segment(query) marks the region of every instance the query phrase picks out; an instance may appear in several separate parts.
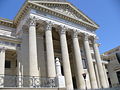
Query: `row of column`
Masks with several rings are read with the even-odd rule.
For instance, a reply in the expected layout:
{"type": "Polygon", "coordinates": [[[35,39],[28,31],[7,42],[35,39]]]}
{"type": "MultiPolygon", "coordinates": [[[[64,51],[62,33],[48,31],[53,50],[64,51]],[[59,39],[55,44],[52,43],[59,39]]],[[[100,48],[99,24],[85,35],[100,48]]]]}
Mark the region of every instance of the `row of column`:
{"type": "MultiPolygon", "coordinates": [[[[32,76],[39,76],[38,68],[37,51],[36,33],[36,21],[33,19],[30,20],[29,29],[29,75],[32,76]]],[[[64,27],[62,27],[59,33],[60,33],[60,40],[61,46],[62,56],[64,71],[65,79],[66,83],[66,87],[69,89],[71,89],[73,88],[72,77],[71,71],[69,58],[68,47],[66,37],[66,28],[64,27]]],[[[46,45],[47,63],[48,77],[51,78],[56,77],[55,65],[54,56],[53,46],[52,33],[52,23],[48,23],[48,25],[46,27],[45,34],[46,40],[46,45]]],[[[72,35],[74,51],[75,55],[75,59],[77,68],[78,82],[78,88],[83,89],[85,89],[85,84],[83,76],[84,70],[83,71],[82,59],[80,49],[78,37],[78,32],[76,31],[74,31],[72,35]]],[[[84,44],[87,60],[88,64],[88,68],[90,77],[91,85],[92,88],[98,88],[96,78],[94,69],[93,65],[93,61],[91,56],[91,52],[88,39],[88,34],[84,35],[84,44]]],[[[100,79],[100,82],[103,88],[107,88],[108,86],[105,80],[106,80],[105,77],[103,69],[101,60],[97,43],[94,41],[93,43],[94,49],[98,71],[100,79]]],[[[0,68],[4,68],[0,70],[4,76],[5,55],[5,51],[6,50],[2,49],[0,54],[1,63],[3,64],[0,64],[0,68]]]]}
{"type": "MultiPolygon", "coordinates": [[[[37,54],[36,37],[36,24],[35,20],[31,20],[30,22],[29,31],[29,51],[30,71],[30,76],[38,76],[38,71],[37,54]]],[[[66,86],[69,89],[73,89],[72,75],[71,72],[69,57],[67,41],[66,36],[66,28],[64,27],[62,27],[60,31],[60,38],[61,48],[63,64],[65,78],[66,86]]],[[[46,25],[45,35],[46,47],[47,63],[48,77],[51,78],[56,77],[55,65],[54,56],[53,44],[52,35],[52,23],[48,23],[47,27],[46,25]]],[[[75,30],[72,36],[73,40],[73,44],[75,55],[75,59],[77,68],[78,82],[78,88],[83,89],[85,89],[85,84],[83,76],[84,70],[83,72],[82,59],[80,49],[78,38],[78,32],[76,31],[75,30]]],[[[84,37],[84,45],[87,59],[88,69],[90,77],[91,87],[94,89],[98,88],[96,78],[94,69],[93,64],[92,55],[91,57],[91,52],[88,39],[88,34],[85,34],[84,37]]],[[[94,44],[93,43],[95,53],[96,61],[98,67],[98,71],[100,79],[101,84],[103,88],[107,88],[107,83],[106,83],[104,74],[101,60],[98,47],[95,41],[94,44]]]]}

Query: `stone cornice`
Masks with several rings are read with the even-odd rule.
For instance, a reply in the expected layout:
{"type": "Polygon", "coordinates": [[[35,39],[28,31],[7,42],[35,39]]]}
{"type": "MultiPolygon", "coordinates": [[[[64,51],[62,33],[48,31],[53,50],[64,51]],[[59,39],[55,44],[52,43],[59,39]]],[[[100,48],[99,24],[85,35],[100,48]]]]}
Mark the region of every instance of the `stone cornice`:
{"type": "MultiPolygon", "coordinates": [[[[91,21],[91,23],[85,22],[81,20],[78,20],[76,19],[61,13],[55,11],[51,9],[50,8],[40,4],[35,3],[30,1],[26,1],[23,5],[21,9],[19,11],[14,20],[9,22],[9,20],[0,20],[0,22],[3,22],[0,24],[12,27],[17,27],[17,26],[23,17],[26,15],[30,8],[31,8],[42,11],[43,12],[45,12],[58,17],[72,22],[82,25],[91,29],[94,30],[98,29],[100,27],[98,25],[91,21]]],[[[43,1],[40,2],[39,0],[39,3],[47,3],[52,4],[50,3],[54,4],[58,4],[61,5],[62,4],[67,5],[73,8],[74,9],[87,19],[90,21],[90,19],[86,16],[83,14],[82,14],[83,13],[74,7],[74,6],[67,2],[44,2],[46,1],[42,2],[43,1]]]]}
{"type": "Polygon", "coordinates": [[[0,19],[0,25],[2,25],[10,27],[15,28],[15,25],[14,25],[12,20],[1,18],[0,19]]]}

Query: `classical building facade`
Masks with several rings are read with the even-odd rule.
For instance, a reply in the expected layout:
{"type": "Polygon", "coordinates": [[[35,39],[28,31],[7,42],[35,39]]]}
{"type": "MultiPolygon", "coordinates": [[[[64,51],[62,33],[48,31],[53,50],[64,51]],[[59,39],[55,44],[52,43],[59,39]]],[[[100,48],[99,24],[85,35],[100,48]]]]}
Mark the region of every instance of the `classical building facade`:
{"type": "Polygon", "coordinates": [[[109,82],[111,87],[113,87],[120,86],[120,46],[117,47],[112,49],[102,54],[101,56],[104,61],[108,61],[109,62],[106,66],[108,71],[107,70],[108,74],[109,82]]]}
{"type": "Polygon", "coordinates": [[[9,87],[14,87],[25,88],[23,87],[32,88],[60,88],[71,89],[75,88],[80,89],[89,89],[108,88],[109,86],[107,79],[106,71],[103,66],[108,63],[101,60],[99,52],[98,45],[96,42],[97,38],[95,31],[100,27],[74,6],[65,0],[27,0],[22,7],[13,21],[5,19],[0,18],[0,82],[0,88],[9,87]]]}

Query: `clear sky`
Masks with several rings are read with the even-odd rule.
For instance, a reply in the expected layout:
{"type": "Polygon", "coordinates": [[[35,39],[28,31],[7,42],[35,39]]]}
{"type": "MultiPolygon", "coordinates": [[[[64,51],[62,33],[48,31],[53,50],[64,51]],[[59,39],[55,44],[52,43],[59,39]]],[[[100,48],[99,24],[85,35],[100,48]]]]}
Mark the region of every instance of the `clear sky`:
{"type": "MultiPolygon", "coordinates": [[[[67,0],[73,4],[83,12],[89,17],[93,20],[98,24],[100,25],[100,27],[97,31],[97,36],[98,34],[99,38],[98,42],[101,43],[100,50],[101,54],[102,53],[106,51],[116,47],[120,45],[120,0],[67,0]]],[[[0,17],[1,17],[13,20],[20,8],[21,7],[25,0],[0,0],[0,17]]]]}

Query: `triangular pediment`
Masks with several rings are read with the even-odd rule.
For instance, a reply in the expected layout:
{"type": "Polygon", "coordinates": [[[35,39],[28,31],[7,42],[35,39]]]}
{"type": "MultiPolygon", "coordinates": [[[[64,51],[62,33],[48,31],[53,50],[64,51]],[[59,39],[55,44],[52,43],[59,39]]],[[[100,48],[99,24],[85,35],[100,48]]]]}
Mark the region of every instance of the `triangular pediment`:
{"type": "Polygon", "coordinates": [[[51,9],[51,10],[64,15],[68,17],[70,17],[77,20],[82,21],[86,23],[90,24],[96,27],[98,27],[98,25],[93,21],[89,18],[83,13],[74,6],[71,4],[67,2],[50,2],[46,1],[48,2],[42,1],[30,1],[33,3],[40,4],[38,5],[43,5],[43,6],[48,8],[51,9]]]}
{"type": "Polygon", "coordinates": [[[69,3],[64,1],[65,2],[61,1],[62,2],[54,1],[42,1],[44,0],[34,1],[29,0],[27,1],[26,1],[24,5],[22,7],[17,15],[14,20],[14,24],[17,25],[18,25],[20,21],[26,14],[30,9],[31,7],[31,9],[35,9],[39,11],[40,10],[42,12],[48,13],[49,14],[60,18],[74,23],[84,26],[92,30],[95,30],[99,28],[99,26],[93,21],[78,9],[76,7],[69,3]]]}

